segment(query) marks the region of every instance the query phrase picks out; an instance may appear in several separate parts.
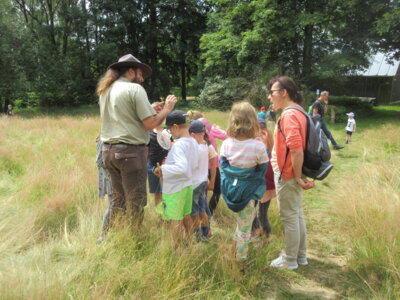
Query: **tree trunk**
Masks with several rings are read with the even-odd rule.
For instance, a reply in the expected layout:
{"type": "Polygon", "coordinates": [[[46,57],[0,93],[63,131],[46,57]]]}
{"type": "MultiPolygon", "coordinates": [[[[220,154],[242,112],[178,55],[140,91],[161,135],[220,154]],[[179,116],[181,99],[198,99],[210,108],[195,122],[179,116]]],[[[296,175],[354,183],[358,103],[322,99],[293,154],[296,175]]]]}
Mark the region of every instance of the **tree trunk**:
{"type": "Polygon", "coordinates": [[[150,27],[149,34],[151,35],[149,47],[149,55],[150,65],[152,69],[152,75],[150,79],[150,91],[149,93],[151,101],[158,101],[160,98],[160,96],[157,85],[158,69],[157,67],[158,51],[157,45],[158,41],[158,35],[157,28],[158,30],[157,17],[157,12],[155,3],[152,1],[150,1],[150,16],[149,29],[150,27]]]}
{"type": "MultiPolygon", "coordinates": [[[[311,73],[312,67],[312,57],[313,37],[313,33],[314,25],[312,24],[307,24],[304,28],[304,36],[303,57],[303,64],[302,77],[307,80],[311,73]]],[[[305,12],[313,14],[314,12],[314,4],[311,0],[306,0],[305,3],[305,12]]]]}
{"type": "Polygon", "coordinates": [[[307,78],[311,73],[312,65],[312,55],[313,35],[313,25],[306,25],[304,31],[304,38],[303,59],[303,73],[302,71],[303,78],[307,78]]]}
{"type": "Polygon", "coordinates": [[[183,101],[185,101],[187,100],[186,96],[186,64],[185,60],[186,60],[185,52],[183,51],[182,51],[180,56],[181,60],[180,64],[181,76],[181,96],[183,101]]]}

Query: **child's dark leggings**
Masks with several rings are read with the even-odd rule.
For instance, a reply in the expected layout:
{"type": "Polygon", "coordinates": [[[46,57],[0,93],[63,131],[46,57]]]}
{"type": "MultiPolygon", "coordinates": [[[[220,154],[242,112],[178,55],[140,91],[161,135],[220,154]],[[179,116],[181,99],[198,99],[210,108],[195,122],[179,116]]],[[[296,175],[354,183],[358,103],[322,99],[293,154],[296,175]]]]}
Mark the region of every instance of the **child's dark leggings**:
{"type": "Polygon", "coordinates": [[[216,176],[214,188],[213,193],[211,197],[209,202],[209,206],[210,216],[212,216],[218,204],[221,193],[220,188],[220,172],[219,168],[216,168],[216,176]]]}
{"type": "MultiPolygon", "coordinates": [[[[268,210],[271,200],[264,203],[258,203],[259,205],[259,210],[258,214],[253,221],[252,230],[254,230],[258,228],[263,228],[265,233],[267,237],[270,235],[271,229],[268,218],[268,210]]],[[[258,200],[255,204],[257,205],[258,200]]]]}

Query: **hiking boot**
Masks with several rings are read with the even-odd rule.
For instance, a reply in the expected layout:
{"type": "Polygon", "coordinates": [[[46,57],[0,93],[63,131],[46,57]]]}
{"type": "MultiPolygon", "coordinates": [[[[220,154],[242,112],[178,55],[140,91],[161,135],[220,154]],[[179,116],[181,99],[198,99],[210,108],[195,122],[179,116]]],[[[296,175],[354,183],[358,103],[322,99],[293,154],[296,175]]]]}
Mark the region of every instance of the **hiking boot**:
{"type": "Polygon", "coordinates": [[[297,264],[300,266],[304,266],[308,265],[308,261],[306,257],[301,257],[297,258],[297,264]]]}
{"type": "Polygon", "coordinates": [[[335,145],[332,147],[337,150],[343,149],[344,147],[345,146],[335,145]]]}
{"type": "Polygon", "coordinates": [[[279,269],[286,269],[293,270],[298,268],[298,263],[295,261],[292,262],[288,261],[281,255],[282,256],[280,256],[271,262],[270,266],[279,269]]]}

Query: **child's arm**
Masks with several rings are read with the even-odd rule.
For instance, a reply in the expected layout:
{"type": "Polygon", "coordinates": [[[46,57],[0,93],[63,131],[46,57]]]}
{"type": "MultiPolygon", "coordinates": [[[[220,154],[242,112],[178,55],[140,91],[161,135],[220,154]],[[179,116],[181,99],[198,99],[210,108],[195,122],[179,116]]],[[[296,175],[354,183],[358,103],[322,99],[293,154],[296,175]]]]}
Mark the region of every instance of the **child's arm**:
{"type": "Polygon", "coordinates": [[[356,132],[356,122],[354,122],[354,127],[353,132],[356,132]]]}
{"type": "Polygon", "coordinates": [[[228,137],[226,131],[225,131],[221,129],[215,125],[214,124],[211,130],[212,134],[215,137],[213,138],[217,138],[221,140],[225,140],[228,137]]]}

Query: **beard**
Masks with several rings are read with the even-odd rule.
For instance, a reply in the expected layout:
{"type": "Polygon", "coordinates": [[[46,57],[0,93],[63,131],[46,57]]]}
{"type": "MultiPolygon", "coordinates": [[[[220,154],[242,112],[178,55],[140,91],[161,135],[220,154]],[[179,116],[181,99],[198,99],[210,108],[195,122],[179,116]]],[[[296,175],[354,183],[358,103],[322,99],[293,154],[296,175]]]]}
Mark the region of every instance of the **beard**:
{"type": "Polygon", "coordinates": [[[140,82],[136,75],[135,76],[131,81],[133,83],[141,84],[140,83],[140,82]]]}

